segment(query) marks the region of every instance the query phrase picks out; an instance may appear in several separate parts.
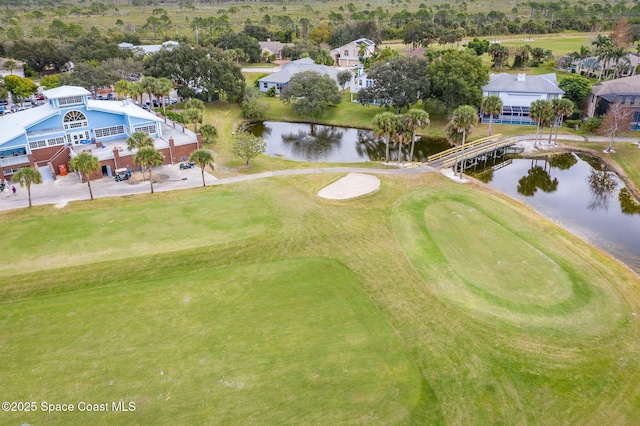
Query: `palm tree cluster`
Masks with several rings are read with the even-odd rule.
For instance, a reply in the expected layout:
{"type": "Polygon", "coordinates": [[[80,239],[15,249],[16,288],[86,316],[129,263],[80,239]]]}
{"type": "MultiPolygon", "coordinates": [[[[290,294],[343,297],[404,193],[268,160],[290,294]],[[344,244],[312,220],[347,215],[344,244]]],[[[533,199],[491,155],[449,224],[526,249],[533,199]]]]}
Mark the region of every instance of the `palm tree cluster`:
{"type": "Polygon", "coordinates": [[[538,146],[539,140],[541,143],[542,134],[545,127],[550,127],[549,138],[550,145],[553,133],[553,127],[556,126],[556,141],[557,139],[558,131],[563,121],[564,117],[572,113],[574,108],[573,102],[567,99],[553,99],[552,101],[544,100],[537,100],[532,103],[529,109],[529,116],[536,124],[536,138],[534,146],[538,146]]]}
{"type": "Polygon", "coordinates": [[[166,112],[166,100],[173,88],[173,83],[167,78],[158,78],[146,76],[138,82],[132,82],[124,79],[117,81],[114,85],[115,91],[122,96],[129,96],[134,99],[140,99],[140,104],[142,104],[142,95],[147,94],[150,100],[149,105],[150,110],[154,111],[154,104],[150,101],[155,95],[156,99],[162,100],[163,111],[166,112]]]}
{"type": "Polygon", "coordinates": [[[629,53],[623,44],[616,44],[609,35],[598,35],[592,43],[595,48],[591,49],[587,46],[581,46],[580,50],[574,52],[569,55],[574,61],[577,61],[576,74],[586,73],[587,74],[593,74],[598,71],[598,80],[619,78],[630,71],[633,73],[634,71],[629,58],[629,53]]]}
{"type": "Polygon", "coordinates": [[[412,108],[405,114],[394,114],[390,112],[385,112],[377,114],[374,118],[372,123],[376,137],[381,138],[385,141],[385,159],[388,163],[390,155],[389,151],[391,142],[398,144],[398,162],[401,162],[403,157],[402,146],[410,144],[409,162],[413,161],[413,158],[417,129],[421,128],[425,128],[430,125],[429,115],[424,110],[412,108]]]}

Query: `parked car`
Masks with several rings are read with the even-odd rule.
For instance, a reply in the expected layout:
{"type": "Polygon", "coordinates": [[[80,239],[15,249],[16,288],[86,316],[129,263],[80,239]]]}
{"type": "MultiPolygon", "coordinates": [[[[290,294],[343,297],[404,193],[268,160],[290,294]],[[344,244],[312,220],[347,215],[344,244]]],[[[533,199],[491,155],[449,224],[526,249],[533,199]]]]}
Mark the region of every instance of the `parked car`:
{"type": "Polygon", "coordinates": [[[179,165],[179,166],[181,170],[186,169],[190,169],[196,166],[195,162],[181,162],[179,165]]]}
{"type": "Polygon", "coordinates": [[[36,95],[36,100],[45,100],[45,96],[43,94],[40,94],[36,95]]]}
{"type": "Polygon", "coordinates": [[[112,93],[109,93],[106,98],[106,100],[116,100],[115,97],[112,93]]]}
{"type": "Polygon", "coordinates": [[[5,107],[8,103],[8,99],[1,99],[0,101],[0,105],[5,105],[5,107]]]}

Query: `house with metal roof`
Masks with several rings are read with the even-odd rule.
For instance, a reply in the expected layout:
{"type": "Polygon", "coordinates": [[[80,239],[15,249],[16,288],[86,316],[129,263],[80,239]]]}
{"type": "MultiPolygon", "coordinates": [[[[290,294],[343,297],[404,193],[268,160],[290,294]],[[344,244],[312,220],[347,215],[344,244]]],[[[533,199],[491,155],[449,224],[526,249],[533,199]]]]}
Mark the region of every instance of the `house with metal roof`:
{"type": "Polygon", "coordinates": [[[179,45],[177,41],[168,40],[161,44],[145,45],[134,45],[130,43],[126,42],[119,43],[118,46],[121,49],[127,49],[132,50],[136,54],[141,55],[150,54],[154,54],[158,52],[162,49],[171,50],[179,45]]]}
{"type": "Polygon", "coordinates": [[[360,38],[337,48],[330,51],[330,53],[335,60],[336,66],[343,67],[361,66],[360,57],[366,58],[371,56],[375,51],[375,42],[365,38],[360,38]]]}
{"type": "Polygon", "coordinates": [[[128,168],[133,171],[138,167],[133,161],[134,152],[127,150],[126,140],[133,132],[144,132],[153,137],[155,147],[164,154],[165,165],[179,161],[199,147],[199,136],[179,125],[135,105],[128,100],[122,101],[93,100],[89,91],[81,87],[71,86],[62,86],[42,92],[47,101],[42,105],[0,117],[0,180],[7,180],[20,168],[27,166],[39,169],[44,180],[53,180],[56,174],[65,173],[67,162],[82,151],[90,152],[99,159],[102,167],[92,177],[112,176],[113,171],[118,168],[128,168]]]}
{"type": "MultiPolygon", "coordinates": [[[[490,75],[489,83],[483,87],[483,97],[495,95],[500,97],[503,103],[503,109],[501,114],[493,119],[493,123],[535,125],[534,121],[529,118],[529,107],[535,100],[549,100],[563,98],[564,91],[559,88],[555,73],[541,75],[511,74],[502,73],[490,75]]],[[[489,123],[489,114],[482,114],[482,123],[489,123]]]]}
{"type": "Polygon", "coordinates": [[[624,107],[633,111],[633,115],[632,130],[640,130],[640,75],[636,75],[602,82],[592,87],[591,94],[587,99],[587,115],[590,117],[599,117],[607,113],[610,104],[615,103],[620,103],[624,107]]]}
{"type": "Polygon", "coordinates": [[[303,58],[291,62],[282,66],[281,70],[267,76],[263,77],[258,80],[259,86],[261,92],[267,92],[271,87],[275,87],[276,93],[279,94],[286,88],[290,80],[295,74],[307,71],[313,71],[321,74],[328,75],[335,81],[338,88],[337,76],[338,70],[332,67],[317,64],[310,58],[303,58]]]}

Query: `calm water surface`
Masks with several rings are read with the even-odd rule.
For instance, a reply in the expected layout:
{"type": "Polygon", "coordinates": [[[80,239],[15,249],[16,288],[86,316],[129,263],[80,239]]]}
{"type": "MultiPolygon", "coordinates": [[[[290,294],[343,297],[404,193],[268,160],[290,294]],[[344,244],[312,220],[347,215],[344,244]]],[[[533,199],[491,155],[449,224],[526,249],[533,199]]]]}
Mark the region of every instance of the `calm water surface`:
{"type": "MultiPolygon", "coordinates": [[[[375,138],[372,131],[359,129],[298,123],[274,122],[267,121],[252,125],[249,131],[255,135],[263,137],[267,145],[265,154],[274,157],[297,161],[320,162],[352,162],[383,161],[385,157],[385,143],[375,138]]],[[[451,147],[446,140],[428,140],[423,138],[416,142],[414,150],[414,161],[425,161],[428,156],[451,147]]],[[[390,160],[397,161],[397,146],[391,144],[390,149],[390,160]]],[[[404,160],[408,161],[408,146],[404,151],[405,156],[404,160]]]]}
{"type": "Polygon", "coordinates": [[[491,186],[514,198],[522,201],[577,235],[617,257],[640,273],[640,211],[629,199],[625,186],[615,173],[608,171],[593,157],[565,154],[548,160],[515,159],[507,166],[491,172],[483,179],[491,186]]]}
{"type": "MultiPolygon", "coordinates": [[[[516,159],[506,166],[486,173],[480,177],[491,186],[514,198],[522,201],[575,234],[610,253],[640,273],[640,208],[631,203],[623,183],[615,174],[605,169],[596,158],[571,154],[565,154],[545,159],[516,159]]],[[[309,124],[276,122],[262,122],[253,125],[248,131],[264,138],[267,143],[266,155],[297,161],[320,162],[360,162],[385,160],[385,143],[376,139],[371,131],[365,130],[309,124]]],[[[415,161],[425,161],[427,156],[450,147],[446,140],[428,140],[424,138],[416,142],[414,157],[415,161]]],[[[391,160],[397,160],[397,148],[391,145],[391,160]]]]}

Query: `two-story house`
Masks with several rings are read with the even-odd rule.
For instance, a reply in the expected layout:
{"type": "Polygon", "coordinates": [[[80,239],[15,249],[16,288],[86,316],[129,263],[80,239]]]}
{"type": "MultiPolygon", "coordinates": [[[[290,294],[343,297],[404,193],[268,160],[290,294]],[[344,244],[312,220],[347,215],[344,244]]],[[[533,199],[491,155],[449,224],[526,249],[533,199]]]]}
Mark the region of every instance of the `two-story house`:
{"type": "Polygon", "coordinates": [[[615,103],[620,103],[624,107],[633,112],[632,127],[633,130],[640,130],[640,75],[636,75],[602,82],[592,87],[591,94],[587,99],[587,115],[590,117],[598,117],[607,113],[610,104],[615,103]]]}
{"type": "Polygon", "coordinates": [[[165,165],[182,159],[199,147],[199,136],[178,125],[145,110],[128,101],[93,100],[89,91],[81,87],[63,86],[42,92],[48,102],[40,106],[0,117],[0,180],[6,180],[22,167],[29,166],[39,169],[45,180],[52,180],[72,157],[83,151],[87,151],[98,157],[102,167],[92,177],[112,176],[113,171],[118,168],[136,169],[133,159],[135,152],[127,149],[126,141],[133,132],[144,132],[153,137],[156,149],[163,153],[165,165]]]}
{"type": "MultiPolygon", "coordinates": [[[[564,91],[559,88],[555,73],[540,75],[527,75],[521,72],[517,75],[502,73],[490,75],[489,83],[482,88],[484,97],[494,95],[501,98],[503,105],[502,113],[498,117],[494,117],[493,122],[503,124],[516,124],[535,125],[534,121],[529,117],[529,107],[535,100],[550,100],[563,97],[564,91]]],[[[489,114],[482,114],[482,123],[489,123],[489,114]]]]}
{"type": "Polygon", "coordinates": [[[371,56],[375,51],[375,42],[365,38],[361,38],[356,40],[335,49],[331,50],[330,54],[335,58],[335,65],[341,67],[346,67],[361,66],[360,57],[366,58],[371,56]]]}

